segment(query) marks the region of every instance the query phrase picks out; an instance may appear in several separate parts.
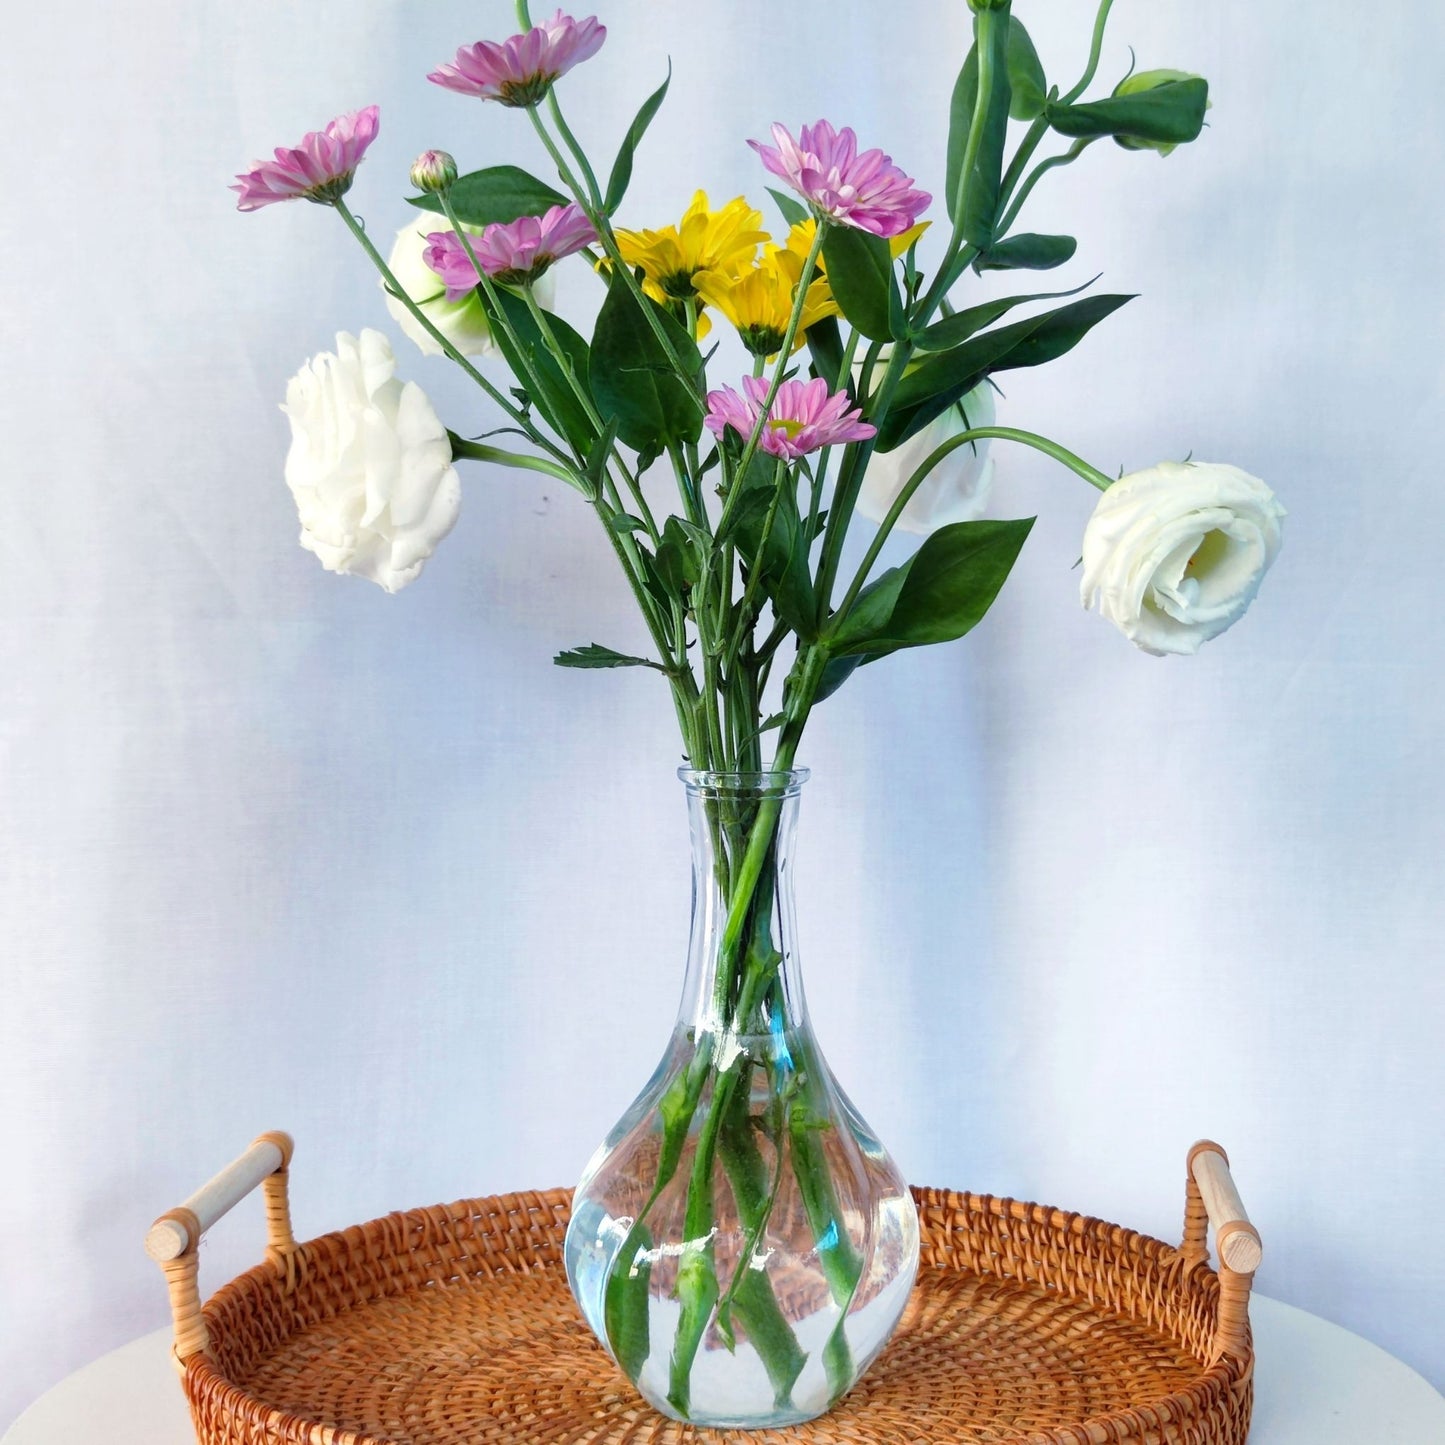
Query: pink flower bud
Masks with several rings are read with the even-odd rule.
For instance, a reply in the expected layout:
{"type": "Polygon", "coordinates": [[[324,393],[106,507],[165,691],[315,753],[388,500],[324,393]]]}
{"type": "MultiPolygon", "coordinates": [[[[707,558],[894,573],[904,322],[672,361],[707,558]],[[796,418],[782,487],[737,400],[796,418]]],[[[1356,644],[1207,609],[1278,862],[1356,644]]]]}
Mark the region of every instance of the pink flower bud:
{"type": "Polygon", "coordinates": [[[455,183],[458,173],[456,162],[448,152],[436,150],[426,150],[417,156],[410,170],[411,183],[420,191],[434,193],[446,191],[455,183]]]}

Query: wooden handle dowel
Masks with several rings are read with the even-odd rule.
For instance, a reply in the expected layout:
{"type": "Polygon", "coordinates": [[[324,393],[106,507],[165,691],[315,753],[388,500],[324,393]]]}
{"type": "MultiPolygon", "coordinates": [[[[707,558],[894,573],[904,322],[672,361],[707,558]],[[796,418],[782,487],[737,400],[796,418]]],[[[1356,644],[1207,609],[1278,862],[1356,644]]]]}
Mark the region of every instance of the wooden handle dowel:
{"type": "Polygon", "coordinates": [[[1231,1175],[1226,1154],[1220,1146],[1211,1141],[1202,1140],[1191,1149],[1188,1160],[1189,1173],[1197,1187],[1209,1221],[1215,1232],[1216,1251],[1222,1265],[1238,1274],[1252,1275],[1262,1261],[1262,1242],[1257,1230],[1252,1225],[1231,1175]]]}
{"type": "Polygon", "coordinates": [[[198,1190],[178,1209],[160,1217],[150,1229],[145,1242],[146,1251],[158,1264],[177,1258],[199,1243],[200,1236],[268,1177],[287,1167],[293,1147],[290,1137],[279,1132],[262,1135],[240,1156],[198,1190]]]}
{"type": "Polygon", "coordinates": [[[210,1349],[202,1309],[198,1279],[198,1246],[204,1233],[258,1185],[265,1188],[269,1259],[291,1279],[296,1247],[291,1228],[286,1175],[294,1147],[290,1136],[279,1131],[262,1135],[238,1158],[197,1191],[183,1205],[159,1217],[146,1236],[145,1249],[165,1273],[171,1302],[175,1342],[172,1359],[184,1374],[187,1360],[210,1349]]]}

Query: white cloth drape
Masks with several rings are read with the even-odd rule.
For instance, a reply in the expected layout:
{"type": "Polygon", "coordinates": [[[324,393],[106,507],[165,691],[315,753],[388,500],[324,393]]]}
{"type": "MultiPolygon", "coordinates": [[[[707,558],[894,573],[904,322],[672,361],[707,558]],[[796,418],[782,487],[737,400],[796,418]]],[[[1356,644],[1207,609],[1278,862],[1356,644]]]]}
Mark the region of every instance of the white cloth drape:
{"type": "MultiPolygon", "coordinates": [[[[686,913],[686,843],[670,708],[654,675],[563,673],[548,661],[561,646],[640,644],[629,598],[579,499],[539,478],[468,468],[462,519],[419,583],[398,597],[325,573],[296,545],[278,405],[287,375],[342,328],[389,327],[372,275],[332,215],[302,203],[241,217],[225,185],[250,158],[375,99],[383,129],[352,196],[379,239],[404,222],[407,163],[425,145],[447,145],[464,165],[544,163],[524,118],[428,87],[423,74],[462,43],[512,30],[504,3],[28,5],[8,21],[0,68],[7,128],[0,263],[8,341],[0,399],[0,938],[0,1422],[80,1362],[164,1320],[165,1291],[139,1248],[146,1224],[265,1127],[294,1131],[297,1230],[304,1236],[414,1203],[571,1179],[653,1066],[674,1007],[686,913]]],[[[1079,258],[1049,280],[1142,293],[1062,363],[1006,378],[999,420],[1047,431],[1109,472],[1196,452],[1268,479],[1289,509],[1284,554],[1247,619],[1193,661],[1146,659],[1076,601],[1087,488],[1035,455],[998,447],[993,514],[1041,517],[1003,599],[970,640],[866,668],[816,716],[801,836],[800,921],[814,1014],[837,1073],[912,1178],[1075,1206],[1167,1237],[1177,1232],[1184,1151],[1202,1133],[1225,1143],[1268,1248],[1259,1288],[1363,1331],[1445,1385],[1442,981],[1440,536],[1441,101],[1442,18],[1432,5],[1147,6],[1118,3],[1100,74],[1169,65],[1209,75],[1215,104],[1203,140],[1165,160],[1104,145],[1042,184],[1023,224],[1078,235],[1079,258]]],[[[638,102],[674,61],[673,94],[641,151],[625,220],[656,225],[678,215],[695,187],[767,201],[747,137],[827,114],[940,192],[947,100],[964,42],[963,4],[612,2],[607,47],[566,82],[568,112],[606,160],[638,102]]],[[[1069,0],[1019,0],[1051,78],[1069,85],[1082,64],[1092,8],[1069,0]]],[[[218,1227],[203,1266],[211,1287],[260,1256],[259,1205],[218,1227]]],[[[462,381],[393,340],[456,431],[491,424],[462,381]]],[[[594,283],[573,266],[561,304],[585,316],[594,283]]]]}

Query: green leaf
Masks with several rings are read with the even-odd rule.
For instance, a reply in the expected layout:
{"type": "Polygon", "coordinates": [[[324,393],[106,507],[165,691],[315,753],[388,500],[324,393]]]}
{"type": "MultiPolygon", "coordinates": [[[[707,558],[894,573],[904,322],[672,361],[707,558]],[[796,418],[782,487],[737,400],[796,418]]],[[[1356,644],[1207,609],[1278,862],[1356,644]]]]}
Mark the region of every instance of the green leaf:
{"type": "Polygon", "coordinates": [[[840,329],[836,316],[827,316],[813,323],[804,334],[810,355],[815,376],[822,377],[828,384],[830,391],[838,389],[840,384],[851,390],[851,375],[842,376],[844,355],[840,329]]]}
{"type": "Polygon", "coordinates": [[[776,459],[758,454],[750,465],[748,477],[741,483],[745,489],[729,525],[729,536],[749,570],[760,569],[762,587],[777,616],[808,642],[816,636],[816,600],[809,563],[810,545],[797,502],[796,480],[785,470],[778,494],[776,459]],[[765,547],[762,536],[776,494],[777,504],[765,547]]]}
{"type": "Polygon", "coordinates": [[[767,190],[774,200],[781,215],[789,228],[807,220],[810,215],[808,208],[794,197],[770,187],[767,190]]]}
{"type": "MultiPolygon", "coordinates": [[[[593,498],[600,498],[603,487],[607,464],[615,442],[617,431],[616,418],[611,418],[607,422],[601,435],[592,445],[586,457],[586,476],[591,485],[593,498]]],[[[644,525],[638,521],[638,527],[644,525]]]]}
{"type": "Polygon", "coordinates": [[[959,73],[951,99],[945,182],[945,194],[950,216],[960,216],[960,186],[964,190],[961,199],[962,234],[968,243],[982,248],[992,240],[997,215],[1011,97],[1009,57],[1012,18],[994,11],[974,15],[975,41],[959,73]],[[977,100],[979,72],[979,36],[990,46],[992,83],[979,144],[970,176],[962,176],[977,100]]]}
{"type": "MultiPolygon", "coordinates": [[[[702,427],[702,409],[688,382],[677,374],[622,275],[614,274],[597,320],[591,352],[590,377],[595,401],[603,418],[616,417],[618,438],[636,451],[656,453],[675,443],[696,441],[702,427]]],[[[644,298],[682,362],[696,375],[702,364],[695,343],[669,314],[650,300],[644,298]]]]}
{"type": "Polygon", "coordinates": [[[956,79],[950,102],[950,121],[947,142],[945,180],[945,199],[949,216],[956,214],[957,190],[976,102],[978,69],[978,50],[975,42],[970,48],[956,79]]]}
{"type": "Polygon", "coordinates": [[[646,525],[642,519],[631,514],[623,512],[613,514],[607,518],[608,525],[615,532],[622,534],[644,530],[646,525]]]}
{"type": "MultiPolygon", "coordinates": [[[[458,217],[465,224],[480,226],[510,222],[524,216],[540,215],[552,207],[567,203],[567,197],[524,170],[510,165],[499,165],[467,174],[456,180],[448,196],[458,217]]],[[[409,203],[419,209],[439,213],[444,212],[440,199],[435,193],[409,198],[409,203]]]]}
{"type": "MultiPolygon", "coordinates": [[[[876,651],[873,640],[887,634],[890,619],[913,559],[905,564],[886,570],[861,590],[847,613],[833,621],[833,633],[827,644],[832,654],[828,669],[854,655],[861,663],[883,655],[888,649],[876,651]]],[[[837,685],[846,679],[847,673],[842,673],[837,685]]]]}
{"type": "Polygon", "coordinates": [[[886,341],[894,337],[889,314],[898,305],[890,246],[885,239],[849,226],[829,225],[825,234],[822,253],[828,283],[847,320],[869,339],[886,341]]]}
{"type": "Polygon", "coordinates": [[[667,79],[642,105],[623,139],[608,182],[604,205],[609,214],[621,205],[631,178],[635,150],[667,94],[671,76],[671,65],[669,59],[667,79]]]}
{"type": "Polygon", "coordinates": [[[652,1250],[652,1238],[645,1225],[639,1221],[629,1230],[608,1274],[604,1299],[604,1324],[611,1349],[623,1371],[635,1383],[650,1351],[649,1323],[651,1259],[638,1259],[652,1250]]]}
{"type": "Polygon", "coordinates": [[[648,659],[619,653],[602,645],[594,643],[558,653],[553,660],[555,665],[583,669],[597,669],[640,666],[665,671],[658,662],[648,659]]]}
{"type": "MultiPolygon", "coordinates": [[[[476,292],[490,319],[493,338],[518,380],[524,383],[542,417],[582,455],[588,455],[598,434],[561,361],[554,356],[524,300],[503,288],[496,289],[501,311],[522,347],[519,351],[483,291],[476,292]],[[537,372],[539,385],[534,386],[527,370],[528,365],[537,372]]],[[[586,342],[569,324],[557,316],[543,312],[565,356],[565,362],[585,394],[589,369],[589,352],[586,342]]]]}
{"type": "Polygon", "coordinates": [[[892,449],[929,423],[991,373],[1039,365],[1065,354],[1094,326],[1133,297],[1128,295],[1099,295],[977,335],[950,350],[933,355],[904,376],[895,393],[894,404],[881,423],[877,447],[881,453],[892,449]]]}
{"type": "Polygon", "coordinates": [[[666,610],[675,602],[685,601],[682,597],[670,590],[660,574],[655,557],[645,546],[639,543],[637,547],[638,558],[641,565],[642,583],[648,594],[666,610]]]}
{"type": "Polygon", "coordinates": [[[860,653],[872,658],[905,648],[954,640],[966,634],[982,619],[1006,579],[1033,524],[1032,518],[1014,521],[975,521],[950,524],[931,534],[910,560],[880,577],[871,589],[865,589],[838,627],[829,645],[835,658],[860,653]]]}
{"type": "Polygon", "coordinates": [[[1011,95],[1009,114],[1013,119],[1031,121],[1041,114],[1046,103],[1047,81],[1032,40],[1022,22],[1011,15],[1007,47],[1007,67],[1010,81],[1011,95]]]}
{"type": "Polygon", "coordinates": [[[658,573],[673,595],[681,598],[698,583],[701,573],[702,552],[696,539],[685,524],[677,516],[670,516],[664,524],[661,543],[657,549],[656,560],[658,573]]]}
{"type": "Polygon", "coordinates": [[[824,700],[836,692],[866,659],[861,655],[848,655],[837,657],[832,657],[825,665],[813,700],[815,704],[824,700]]]}
{"type": "Polygon", "coordinates": [[[1097,276],[1081,286],[1057,293],[1040,293],[996,299],[955,313],[932,324],[915,339],[917,351],[930,353],[945,351],[961,343],[1017,306],[1034,302],[1066,298],[1077,294],[1098,280],[1097,276]]]}
{"type": "Polygon", "coordinates": [[[1077,248],[1077,241],[1072,236],[1019,233],[992,245],[973,262],[975,272],[1015,269],[1044,270],[1052,269],[1064,264],[1072,258],[1077,248]]]}
{"type": "Polygon", "coordinates": [[[1103,136],[1175,144],[1190,142],[1200,135],[1208,102],[1208,83],[1199,77],[1166,83],[1148,91],[1076,105],[1049,104],[1044,112],[1051,127],[1062,135],[1077,138],[1094,138],[1103,136]]]}
{"type": "Polygon", "coordinates": [[[768,595],[777,616],[806,643],[816,638],[816,618],[817,606],[809,564],[809,544],[804,534],[804,524],[799,512],[795,490],[789,477],[775,518],[764,561],[768,595]]]}

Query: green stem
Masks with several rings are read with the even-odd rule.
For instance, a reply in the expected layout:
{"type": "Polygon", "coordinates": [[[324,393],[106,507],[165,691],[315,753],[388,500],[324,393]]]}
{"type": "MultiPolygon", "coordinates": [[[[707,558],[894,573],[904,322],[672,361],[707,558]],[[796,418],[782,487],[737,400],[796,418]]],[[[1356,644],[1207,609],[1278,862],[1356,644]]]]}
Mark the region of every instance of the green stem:
{"type": "MultiPolygon", "coordinates": [[[[843,547],[866,469],[876,444],[876,435],[864,441],[850,444],[835,493],[828,520],[816,587],[818,602],[818,624],[821,631],[830,613],[831,594],[843,547]]],[[[886,417],[895,390],[912,355],[913,345],[906,340],[895,343],[879,391],[864,402],[868,416],[886,417]]]]}
{"type": "Polygon", "coordinates": [[[684,366],[667,334],[632,272],[623,260],[606,211],[592,202],[575,177],[541,119],[536,107],[529,107],[527,113],[558,171],[559,176],[592,222],[612,269],[620,273],[673,368],[684,382],[687,392],[701,413],[705,413],[706,407],[700,392],[700,379],[684,366]]]}
{"type": "Polygon", "coordinates": [[[807,292],[822,248],[828,222],[818,218],[815,224],[815,234],[797,286],[792,310],[766,397],[740,459],[737,470],[738,482],[727,496],[717,529],[720,536],[725,534],[728,521],[745,487],[747,470],[756,451],[787,368],[805,304],[807,292]]]}
{"type": "Polygon", "coordinates": [[[935,467],[960,446],[989,438],[1013,441],[1031,447],[1055,459],[1101,491],[1112,485],[1110,478],[1075,454],[1046,437],[1016,428],[990,426],[969,429],[950,438],[935,449],[910,477],[894,499],[835,615],[840,619],[846,615],[865,583],[873,565],[907,504],[935,467]]]}
{"type": "Polygon", "coordinates": [[[976,248],[965,244],[964,227],[971,180],[986,129],[994,82],[994,29],[999,23],[1010,24],[1007,11],[981,10],[974,16],[975,50],[979,61],[974,109],[960,169],[957,176],[950,238],[935,281],[923,300],[920,311],[910,318],[916,329],[921,328],[961,272],[969,257],[965,252],[976,254],[976,248]]]}
{"type": "Polygon", "coordinates": [[[821,511],[821,503],[833,448],[824,448],[818,458],[812,481],[808,515],[806,519],[804,535],[809,552],[815,539],[818,518],[821,511]]]}
{"type": "Polygon", "coordinates": [[[530,381],[535,397],[545,397],[545,389],[540,375],[532,361],[531,354],[512,325],[500,298],[496,285],[480,263],[470,235],[463,227],[446,190],[437,194],[445,216],[460,240],[489,304],[490,314],[509,339],[527,376],[518,379],[530,381]]]}
{"type": "Polygon", "coordinates": [[[453,459],[476,460],[518,469],[530,470],[551,476],[583,491],[575,471],[544,459],[516,453],[469,440],[449,430],[448,435],[451,444],[453,459]]]}
{"type": "Polygon", "coordinates": [[[1036,184],[1050,170],[1073,163],[1097,137],[1077,139],[1067,152],[1049,158],[1042,162],[1030,173],[1006,214],[999,223],[999,235],[1005,235],[1014,222],[1036,184]]]}
{"type": "MultiPolygon", "coordinates": [[[[994,52],[993,31],[998,22],[998,12],[988,9],[976,12],[974,23],[977,64],[977,78],[974,109],[961,166],[957,176],[952,222],[953,232],[950,244],[951,253],[955,255],[962,243],[966,209],[971,180],[981,147],[992,97],[994,78],[994,52]]],[[[1009,17],[1005,13],[1002,23],[1009,24],[1009,17]]]]}
{"type": "Polygon", "coordinates": [[[766,550],[780,505],[785,485],[795,485],[784,458],[779,458],[776,463],[774,481],[774,493],[766,514],[758,545],[739,608],[737,621],[733,635],[724,651],[725,664],[731,665],[756,619],[750,616],[749,610],[755,599],[765,568],[766,550]]]}
{"type": "Polygon", "coordinates": [[[603,197],[590,161],[565,120],[553,87],[548,93],[548,106],[554,122],[565,144],[580,166],[588,183],[590,197],[594,206],[600,211],[603,203],[603,197]]]}
{"type": "MultiPolygon", "coordinates": [[[[528,310],[590,422],[601,436],[605,428],[590,391],[576,374],[570,354],[559,343],[546,312],[537,301],[532,287],[528,285],[521,291],[528,310]]],[[[612,448],[613,463],[621,474],[654,545],[661,539],[654,517],[641,490],[639,481],[627,464],[619,444],[614,441],[612,448]]]]}
{"type": "MultiPolygon", "coordinates": [[[[1034,120],[1014,156],[1002,180],[999,193],[1001,206],[1006,203],[1029,161],[1049,129],[1047,117],[1042,114],[1034,120]]],[[[1006,235],[1006,227],[999,226],[998,236],[1006,235]]]]}
{"type": "Polygon", "coordinates": [[[1062,99],[1062,104],[1071,105],[1085,91],[1095,75],[1100,60],[1105,29],[1113,0],[1101,0],[1096,16],[1093,30],[1089,60],[1084,73],[1079,81],[1062,99]]]}
{"type": "Polygon", "coordinates": [[[852,370],[857,347],[860,339],[860,333],[855,329],[850,327],[847,341],[844,347],[842,359],[836,381],[832,389],[836,392],[844,389],[852,379],[852,370]]]}

